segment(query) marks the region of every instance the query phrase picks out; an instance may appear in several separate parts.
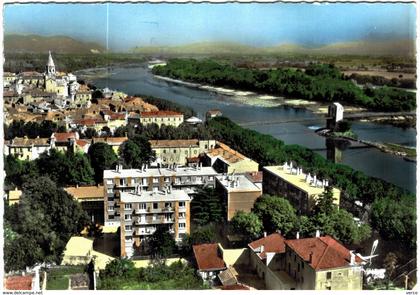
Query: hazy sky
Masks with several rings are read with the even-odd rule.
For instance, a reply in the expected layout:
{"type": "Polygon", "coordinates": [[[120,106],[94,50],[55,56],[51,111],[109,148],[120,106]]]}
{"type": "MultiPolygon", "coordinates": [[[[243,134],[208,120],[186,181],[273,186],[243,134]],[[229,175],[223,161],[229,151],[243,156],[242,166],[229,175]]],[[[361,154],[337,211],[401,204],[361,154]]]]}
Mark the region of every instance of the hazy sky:
{"type": "Polygon", "coordinates": [[[102,4],[14,4],[6,5],[4,11],[4,33],[13,33],[50,35],[64,35],[83,40],[100,42],[105,46],[108,38],[109,49],[124,50],[137,46],[152,45],[174,45],[206,41],[233,41],[255,46],[269,46],[284,43],[295,43],[308,46],[313,46],[330,43],[369,39],[388,39],[415,38],[415,26],[416,8],[414,4],[288,4],[284,3],[262,4],[108,4],[102,4]],[[107,34],[107,21],[109,30],[107,34]]]}

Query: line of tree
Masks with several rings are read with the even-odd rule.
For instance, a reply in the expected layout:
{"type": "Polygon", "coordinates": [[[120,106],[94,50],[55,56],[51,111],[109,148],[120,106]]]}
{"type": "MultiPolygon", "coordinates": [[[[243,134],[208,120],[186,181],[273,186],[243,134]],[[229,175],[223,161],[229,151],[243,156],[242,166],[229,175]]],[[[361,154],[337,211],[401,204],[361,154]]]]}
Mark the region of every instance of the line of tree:
{"type": "Polygon", "coordinates": [[[260,167],[271,165],[281,165],[287,161],[292,161],[301,167],[307,172],[317,175],[321,178],[326,179],[342,190],[344,199],[350,202],[361,201],[366,208],[370,208],[370,216],[371,224],[385,239],[397,239],[405,241],[414,247],[416,243],[416,197],[407,191],[385,181],[369,176],[346,165],[333,163],[327,160],[320,155],[306,148],[296,145],[286,145],[281,141],[269,135],[261,134],[255,131],[243,128],[234,123],[226,117],[219,117],[211,120],[206,124],[215,139],[225,143],[234,149],[260,163],[260,167]]]}
{"type": "Polygon", "coordinates": [[[153,73],[159,75],[182,80],[238,89],[255,91],[288,97],[298,98],[312,101],[331,102],[337,101],[368,108],[372,110],[391,111],[409,111],[416,109],[416,94],[399,89],[387,87],[380,89],[361,89],[341,73],[334,65],[318,64],[311,64],[305,71],[298,69],[274,69],[268,70],[246,69],[219,63],[213,60],[172,59],[164,66],[157,66],[153,68],[153,73]]]}
{"type": "Polygon", "coordinates": [[[37,138],[37,137],[44,138],[48,138],[55,132],[65,132],[65,126],[58,126],[57,123],[47,120],[43,121],[39,123],[35,122],[25,122],[22,120],[19,121],[14,121],[9,125],[4,124],[4,135],[6,140],[12,139],[16,137],[20,137],[37,138]]]}

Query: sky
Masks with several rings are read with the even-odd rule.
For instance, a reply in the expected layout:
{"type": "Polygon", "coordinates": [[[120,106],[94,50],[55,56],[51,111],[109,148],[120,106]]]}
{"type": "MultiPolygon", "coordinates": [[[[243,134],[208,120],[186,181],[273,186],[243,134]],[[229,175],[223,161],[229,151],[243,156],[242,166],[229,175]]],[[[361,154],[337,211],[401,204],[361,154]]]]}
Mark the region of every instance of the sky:
{"type": "Polygon", "coordinates": [[[81,40],[98,42],[112,50],[121,51],[127,50],[136,46],[177,45],[199,42],[230,41],[258,47],[273,46],[286,43],[292,43],[310,47],[339,42],[366,40],[415,39],[416,8],[414,4],[358,4],[354,3],[314,4],[261,3],[241,4],[237,3],[215,4],[164,4],[138,3],[132,4],[124,3],[99,4],[9,4],[4,6],[4,33],[9,34],[36,34],[48,36],[64,35],[81,40]]]}

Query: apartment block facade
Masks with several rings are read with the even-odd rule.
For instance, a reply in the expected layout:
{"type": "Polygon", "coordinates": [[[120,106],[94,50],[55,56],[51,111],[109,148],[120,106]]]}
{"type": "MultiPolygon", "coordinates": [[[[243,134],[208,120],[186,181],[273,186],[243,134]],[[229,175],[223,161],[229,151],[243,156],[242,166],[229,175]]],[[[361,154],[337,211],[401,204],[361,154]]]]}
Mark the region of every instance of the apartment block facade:
{"type": "Polygon", "coordinates": [[[140,112],[139,121],[142,125],[156,124],[160,127],[163,125],[178,127],[180,125],[184,122],[184,115],[181,113],[176,112],[172,111],[153,111],[149,112],[140,112]]]}
{"type": "Polygon", "coordinates": [[[181,241],[183,236],[190,233],[190,203],[192,198],[183,190],[171,190],[169,187],[162,191],[147,191],[143,190],[141,185],[138,185],[135,192],[120,192],[120,223],[121,221],[120,233],[121,257],[131,257],[134,255],[141,255],[147,246],[146,239],[154,233],[159,226],[164,226],[173,236],[176,241],[181,241]]]}
{"type": "Polygon", "coordinates": [[[120,226],[121,214],[120,210],[121,204],[121,193],[125,192],[134,193],[138,187],[143,191],[157,192],[161,191],[165,191],[169,188],[172,191],[182,190],[191,196],[196,192],[197,188],[206,186],[215,188],[215,179],[217,172],[211,167],[177,167],[175,164],[167,168],[149,168],[145,165],[142,169],[123,169],[118,164],[116,170],[104,170],[104,217],[106,226],[120,226]]]}

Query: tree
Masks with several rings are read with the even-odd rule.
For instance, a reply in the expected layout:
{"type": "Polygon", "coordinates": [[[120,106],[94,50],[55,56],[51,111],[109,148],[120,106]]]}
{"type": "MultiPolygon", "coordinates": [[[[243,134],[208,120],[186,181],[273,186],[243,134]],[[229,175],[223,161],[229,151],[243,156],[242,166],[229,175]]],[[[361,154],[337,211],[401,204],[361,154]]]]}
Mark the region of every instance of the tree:
{"type": "Polygon", "coordinates": [[[152,256],[156,258],[165,258],[173,254],[176,250],[176,245],[175,241],[173,237],[165,226],[158,226],[155,232],[149,237],[148,241],[152,256]]]}
{"type": "Polygon", "coordinates": [[[66,173],[67,179],[66,184],[77,185],[85,184],[85,185],[94,183],[94,171],[90,164],[89,160],[85,154],[79,153],[74,154],[70,154],[67,156],[68,164],[68,172],[66,173]]]}
{"type": "Polygon", "coordinates": [[[320,230],[323,234],[327,234],[332,236],[338,240],[346,244],[350,244],[360,242],[369,237],[371,233],[371,228],[367,225],[358,225],[354,220],[352,214],[343,209],[338,209],[328,214],[324,213],[320,213],[315,216],[311,219],[315,228],[320,230]]]}
{"type": "Polygon", "coordinates": [[[23,193],[18,204],[6,209],[5,221],[11,226],[12,230],[16,233],[13,238],[5,237],[9,240],[5,248],[5,260],[7,270],[20,270],[40,262],[53,262],[59,264],[61,260],[61,256],[67,242],[72,235],[78,234],[88,222],[88,216],[83,210],[80,204],[62,189],[57,187],[55,183],[46,177],[39,177],[26,181],[22,187],[23,193]]]}
{"type": "Polygon", "coordinates": [[[97,137],[98,135],[98,134],[96,130],[92,128],[87,128],[83,134],[85,138],[92,139],[90,138],[97,137]]]}
{"type": "Polygon", "coordinates": [[[125,163],[127,167],[132,168],[141,168],[143,164],[150,164],[150,162],[154,160],[154,153],[151,147],[150,143],[146,137],[140,135],[136,135],[131,139],[127,140],[122,146],[120,150],[120,154],[125,163]]]}
{"type": "Polygon", "coordinates": [[[134,262],[126,258],[116,258],[107,264],[104,270],[100,272],[100,277],[103,278],[121,279],[125,278],[129,278],[134,276],[136,271],[135,269],[134,262]]]}
{"type": "Polygon", "coordinates": [[[198,244],[208,243],[212,243],[216,241],[216,237],[215,235],[214,228],[210,226],[204,226],[196,228],[190,235],[187,234],[183,237],[180,248],[180,251],[183,256],[190,256],[192,253],[192,246],[198,244]]]}
{"type": "Polygon", "coordinates": [[[315,214],[322,213],[328,214],[334,211],[337,207],[334,203],[334,198],[332,190],[332,186],[329,186],[325,188],[324,192],[320,195],[319,196],[313,209],[313,213],[315,214]]]}
{"type": "Polygon", "coordinates": [[[193,222],[199,225],[205,225],[214,222],[216,223],[224,220],[224,216],[226,216],[225,202],[222,197],[222,195],[217,193],[216,189],[205,187],[197,190],[191,203],[191,214],[193,222]]]}
{"type": "Polygon", "coordinates": [[[263,229],[263,224],[259,218],[256,214],[252,212],[248,213],[241,211],[237,211],[231,221],[234,233],[244,235],[246,240],[249,242],[258,238],[261,236],[263,229]]]}
{"type": "Polygon", "coordinates": [[[282,234],[287,236],[296,225],[297,219],[296,215],[295,210],[288,200],[278,196],[263,195],[262,197],[258,198],[253,207],[252,212],[256,214],[262,221],[264,228],[267,232],[273,232],[277,230],[280,230],[282,234]]]}
{"type": "Polygon", "coordinates": [[[387,289],[389,288],[389,284],[397,266],[398,257],[392,252],[389,252],[386,256],[384,260],[384,266],[386,270],[387,285],[387,289]]]}
{"type": "Polygon", "coordinates": [[[90,162],[94,171],[94,179],[97,184],[103,182],[103,171],[107,169],[111,169],[116,163],[118,159],[111,146],[105,143],[99,142],[90,146],[88,152],[90,162]]]}

